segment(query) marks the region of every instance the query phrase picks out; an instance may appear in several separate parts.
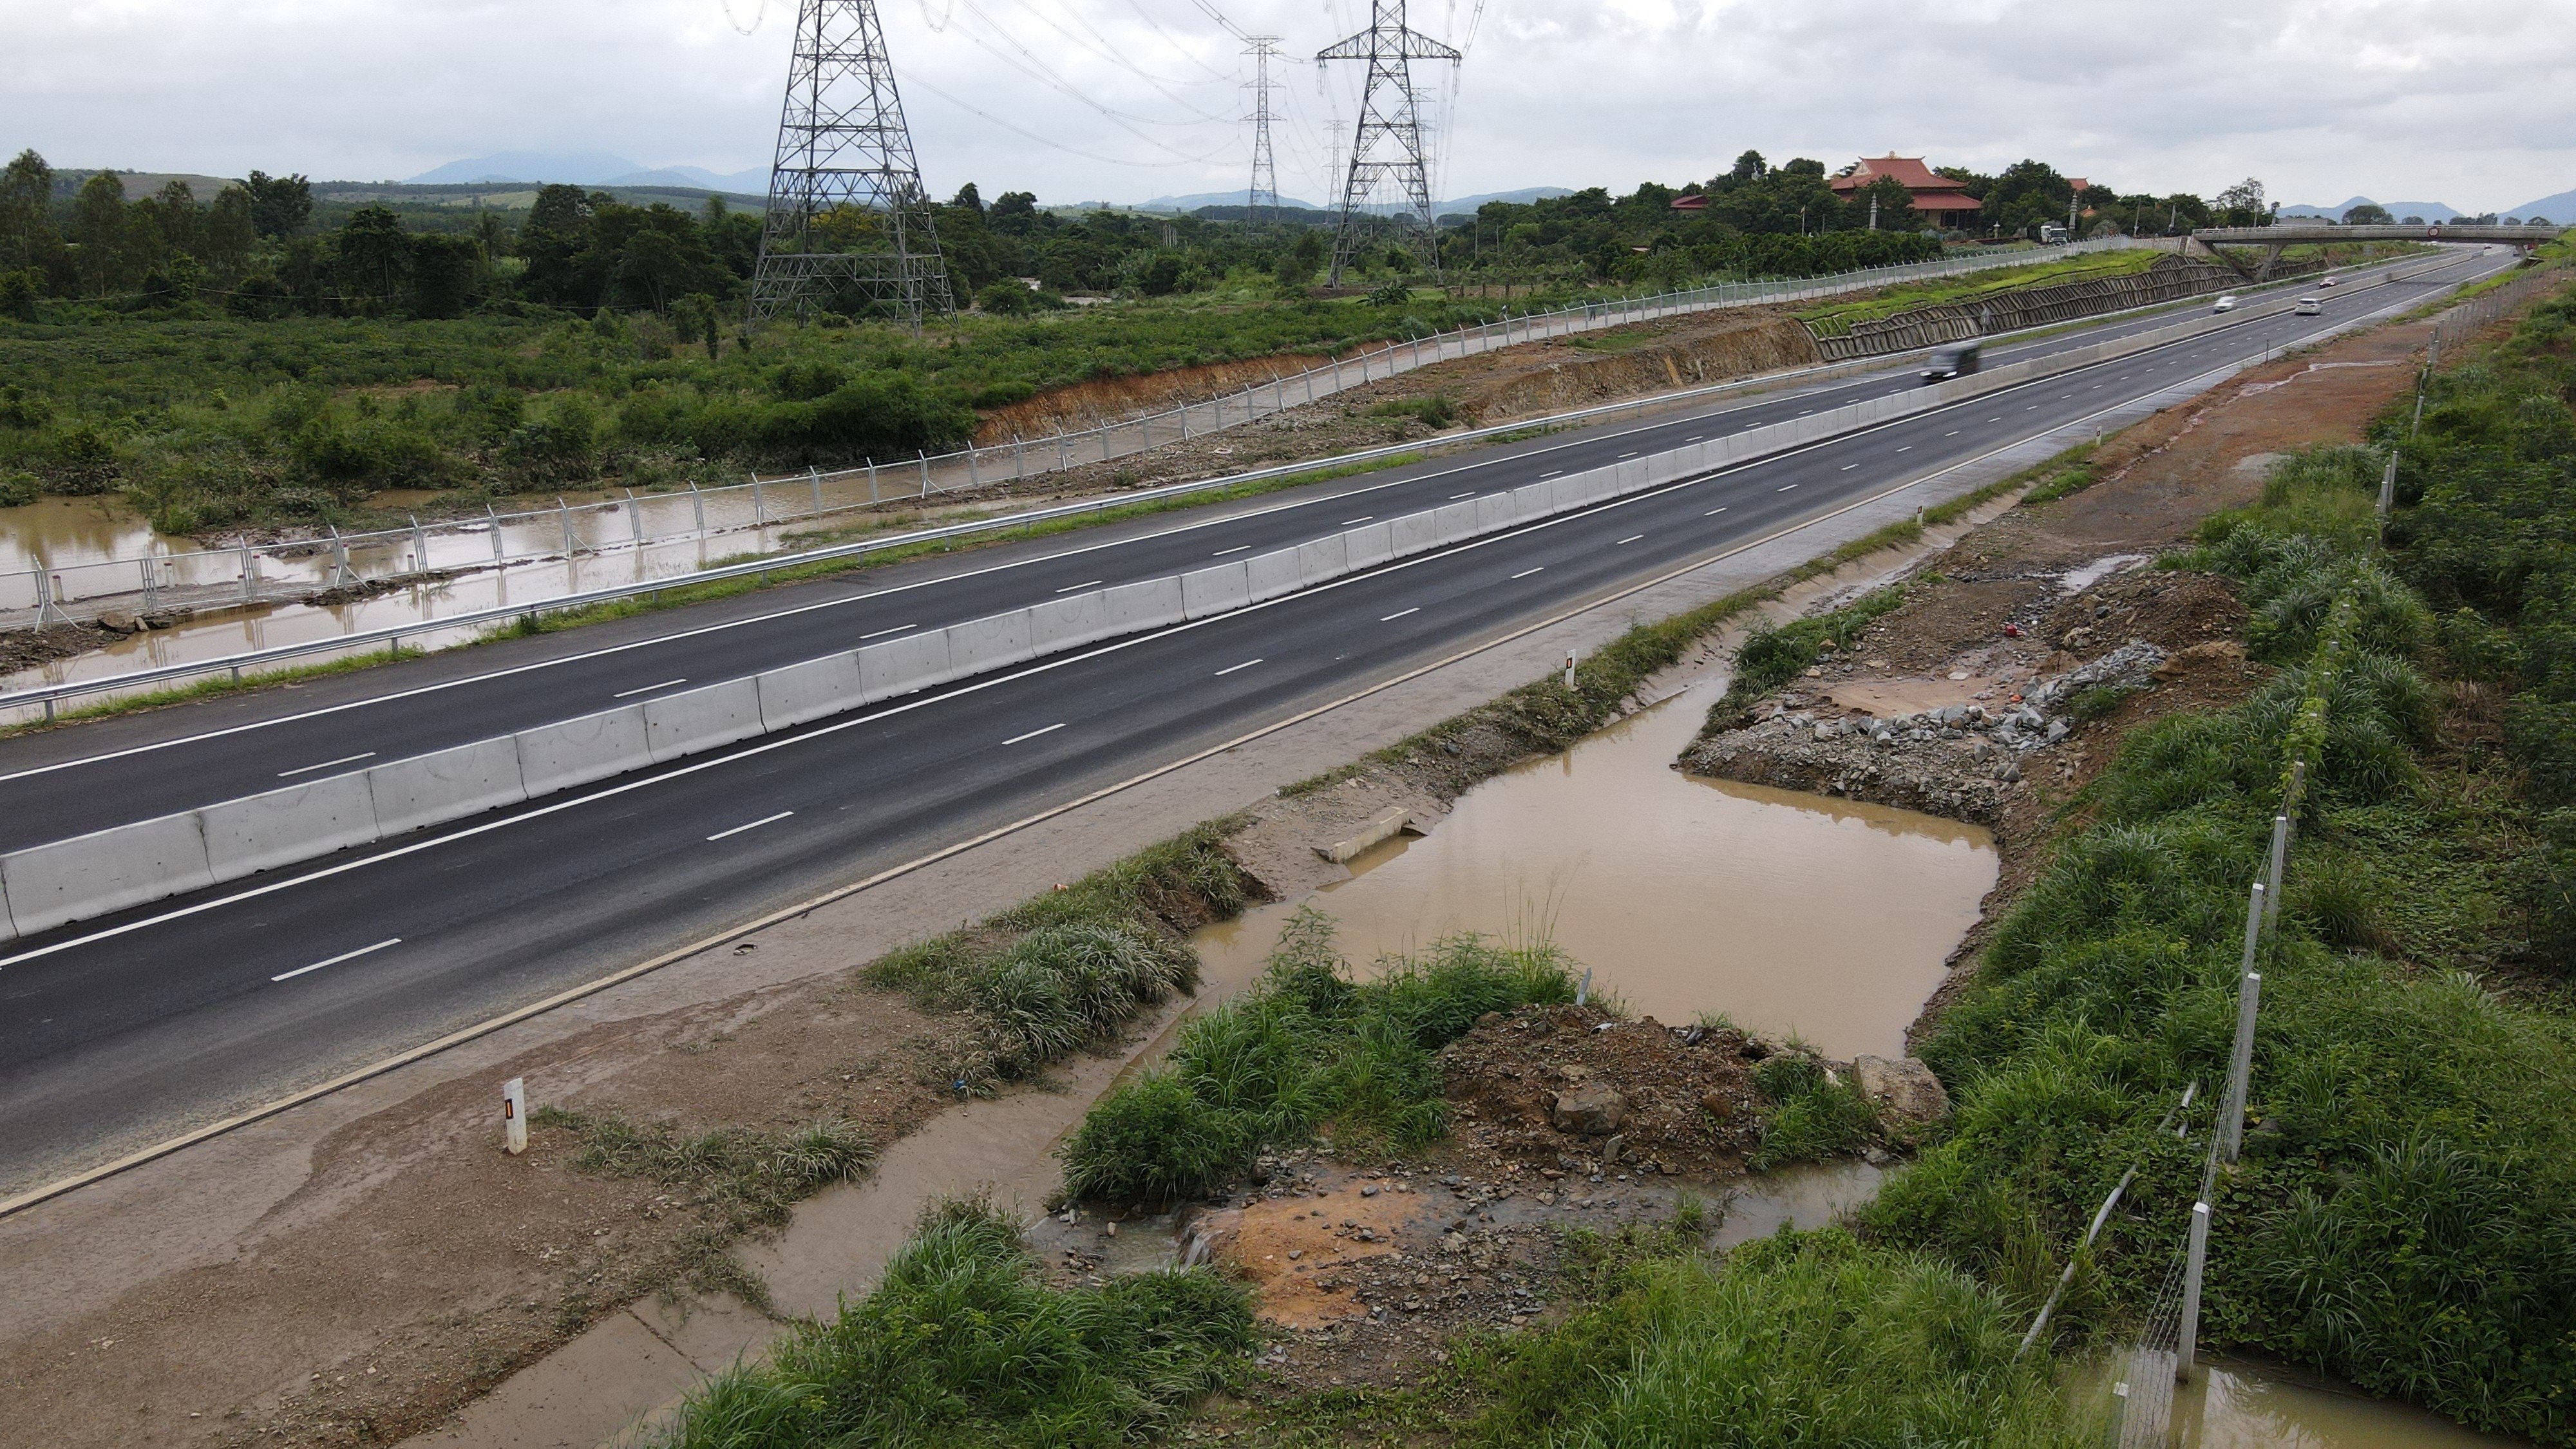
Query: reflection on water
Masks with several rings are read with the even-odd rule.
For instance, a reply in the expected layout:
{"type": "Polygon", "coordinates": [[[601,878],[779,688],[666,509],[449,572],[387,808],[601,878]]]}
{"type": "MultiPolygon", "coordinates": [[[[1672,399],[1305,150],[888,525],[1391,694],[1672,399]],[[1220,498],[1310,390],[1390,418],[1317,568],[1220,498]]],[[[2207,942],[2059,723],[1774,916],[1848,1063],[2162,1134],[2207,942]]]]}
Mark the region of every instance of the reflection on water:
{"type": "Polygon", "coordinates": [[[1724,1249],[1775,1233],[1785,1225],[1804,1231],[1827,1226],[1870,1202],[1884,1177],[1882,1169],[1855,1158],[1838,1161],[1798,1165],[1748,1177],[1728,1198],[1712,1245],[1724,1249]]]}
{"type": "MultiPolygon", "coordinates": [[[[1601,732],[1563,754],[1513,770],[1472,790],[1426,839],[1393,842],[1353,863],[1358,878],[1329,888],[1315,903],[1338,919],[1343,951],[1360,964],[1464,930],[1510,940],[1553,939],[1633,1012],[1673,1023],[1720,1010],[1747,1027],[1799,1032],[1828,1055],[1901,1054],[1903,1033],[1942,978],[1945,964],[1996,879],[1996,857],[1984,830],[1929,816],[1750,786],[1694,781],[1669,767],[1699,726],[1708,695],[1695,690],[1601,732]]],[[[1200,935],[1212,981],[1227,984],[1256,974],[1292,904],[1281,903],[1200,935]]]]}

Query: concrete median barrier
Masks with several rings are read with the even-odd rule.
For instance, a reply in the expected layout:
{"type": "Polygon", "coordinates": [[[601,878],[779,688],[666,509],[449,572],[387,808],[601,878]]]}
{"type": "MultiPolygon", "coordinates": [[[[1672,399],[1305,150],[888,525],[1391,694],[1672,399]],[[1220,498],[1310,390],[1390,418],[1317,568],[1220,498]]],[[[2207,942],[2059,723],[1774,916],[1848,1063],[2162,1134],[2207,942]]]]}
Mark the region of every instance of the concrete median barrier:
{"type": "Polygon", "coordinates": [[[380,835],[388,837],[524,801],[527,797],[516,739],[503,736],[374,767],[366,772],[380,835]]]}
{"type": "Polygon", "coordinates": [[[1006,667],[1034,656],[1030,638],[1030,611],[1018,610],[953,625],[948,630],[951,665],[958,678],[1006,667]]]}
{"type": "Polygon", "coordinates": [[[209,873],[217,885],[381,838],[366,771],[323,779],[205,807],[198,812],[209,873]]]}
{"type": "Polygon", "coordinates": [[[1436,511],[1421,511],[1389,520],[1388,525],[1392,555],[1397,558],[1411,557],[1438,546],[1436,511]]]}
{"type": "Polygon", "coordinates": [[[1474,499],[1445,504],[1433,511],[1433,531],[1436,542],[1441,545],[1465,541],[1476,536],[1477,509],[1474,499]]]}
{"type": "Polygon", "coordinates": [[[929,630],[865,646],[854,653],[860,670],[862,702],[872,703],[929,688],[954,678],[957,672],[951,657],[949,638],[945,630],[929,630]]]}
{"type": "Polygon", "coordinates": [[[1302,544],[1297,549],[1298,574],[1301,587],[1313,587],[1342,577],[1350,571],[1347,534],[1337,534],[1302,544]]]}
{"type": "Polygon", "coordinates": [[[1182,582],[1177,576],[1115,586],[1101,592],[1106,632],[1103,637],[1112,637],[1175,625],[1186,620],[1182,582]]]}
{"type": "Polygon", "coordinates": [[[1298,549],[1290,548],[1251,556],[1244,561],[1250,602],[1259,603],[1297,591],[1300,586],[1298,570],[1298,549]]]}
{"type": "Polygon", "coordinates": [[[1181,576],[1186,618],[1197,620],[1245,607],[1252,601],[1248,577],[1244,564],[1239,561],[1190,572],[1181,576]]]}
{"type": "Polygon", "coordinates": [[[843,652],[765,672],[757,677],[758,713],[765,731],[784,729],[853,708],[864,702],[859,663],[853,652],[843,652]]]}
{"type": "Polygon", "coordinates": [[[654,762],[660,763],[762,734],[764,729],[760,708],[760,691],[757,676],[724,682],[646,701],[643,706],[648,750],[654,762]]]}
{"type": "Polygon", "coordinates": [[[197,811],[134,823],[0,856],[0,879],[5,879],[12,921],[19,935],[31,936],[56,927],[214,884],[197,811]]]}
{"type": "Polygon", "coordinates": [[[636,705],[533,728],[516,734],[522,779],[531,798],[646,767],[652,763],[642,705],[636,705]]]}
{"type": "Polygon", "coordinates": [[[1107,629],[1102,591],[1093,590],[1045,601],[1029,609],[1029,633],[1032,648],[1039,653],[1079,647],[1103,637],[1107,629]]]}
{"type": "Polygon", "coordinates": [[[1391,522],[1369,524],[1344,533],[1346,557],[1349,567],[1353,571],[1370,568],[1389,561],[1394,557],[1391,522]]]}

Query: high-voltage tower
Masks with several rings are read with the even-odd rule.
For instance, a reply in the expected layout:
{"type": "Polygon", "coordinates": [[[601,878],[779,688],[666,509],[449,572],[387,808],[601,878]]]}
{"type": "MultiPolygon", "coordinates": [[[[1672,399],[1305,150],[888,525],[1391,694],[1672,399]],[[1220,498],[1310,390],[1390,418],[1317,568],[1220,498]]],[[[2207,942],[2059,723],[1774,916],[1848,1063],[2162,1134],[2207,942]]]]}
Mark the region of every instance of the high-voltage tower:
{"type": "Polygon", "coordinates": [[[1247,36],[1248,48],[1242,53],[1255,57],[1252,166],[1247,198],[1247,221],[1275,220],[1280,203],[1277,188],[1271,132],[1271,84],[1270,60],[1282,54],[1277,45],[1282,37],[1271,35],[1247,36]]]}
{"type": "Polygon", "coordinates": [[[1429,159],[1410,68],[1412,60],[1461,60],[1459,51],[1408,28],[1405,0],[1372,0],[1371,28],[1317,54],[1318,61],[1364,60],[1368,67],[1359,107],[1357,128],[1342,193],[1330,279],[1338,284],[1346,266],[1389,228],[1435,274],[1439,267],[1429,179],[1429,159]],[[1374,208],[1389,187],[1401,190],[1401,210],[1383,217],[1374,208]]]}
{"type": "Polygon", "coordinates": [[[792,311],[803,315],[847,289],[918,324],[925,311],[954,311],[948,279],[873,0],[801,0],[758,261],[748,307],[755,321],[792,311]]]}

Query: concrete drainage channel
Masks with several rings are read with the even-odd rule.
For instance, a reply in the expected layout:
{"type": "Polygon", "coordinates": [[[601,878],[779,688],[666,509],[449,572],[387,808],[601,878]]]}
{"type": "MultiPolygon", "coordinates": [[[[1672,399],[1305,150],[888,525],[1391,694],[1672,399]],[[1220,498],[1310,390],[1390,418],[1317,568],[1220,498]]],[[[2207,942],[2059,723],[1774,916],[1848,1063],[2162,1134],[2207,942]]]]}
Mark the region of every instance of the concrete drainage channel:
{"type": "Polygon", "coordinates": [[[0,941],[6,941],[528,801],[1039,658],[1244,609],[1360,572],[1948,405],[2278,314],[2291,303],[2241,310],[2082,348],[1368,525],[1186,574],[1090,591],[592,715],[0,855],[0,941]]]}

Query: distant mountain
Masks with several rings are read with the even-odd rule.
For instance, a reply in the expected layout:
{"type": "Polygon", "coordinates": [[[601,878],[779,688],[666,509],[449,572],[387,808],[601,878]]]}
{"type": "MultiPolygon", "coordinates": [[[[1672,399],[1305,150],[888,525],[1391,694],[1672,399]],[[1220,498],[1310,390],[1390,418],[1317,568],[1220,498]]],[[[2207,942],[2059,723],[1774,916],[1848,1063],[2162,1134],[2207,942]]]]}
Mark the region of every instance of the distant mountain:
{"type": "MultiPolygon", "coordinates": [[[[2465,214],[2445,204],[2436,202],[2402,201],[2379,203],[2395,218],[2420,217],[2429,222],[2447,222],[2465,214]]],[[[2284,205],[2278,213],[2284,217],[2323,218],[2338,219],[2353,207],[2372,203],[2370,198],[2357,195],[2338,205],[2330,208],[2311,204],[2284,205]]]]}
{"type": "MultiPolygon", "coordinates": [[[[1187,213],[1208,206],[1225,206],[1246,207],[1250,206],[1250,193],[1247,189],[1225,192],[1162,196],[1135,205],[1133,209],[1145,211],[1187,213]]],[[[1323,210],[1328,209],[1296,198],[1283,196],[1278,201],[1282,207],[1309,210],[1323,210]]]]}
{"type": "Polygon", "coordinates": [[[2535,217],[2544,217],[2560,225],[2576,224],[2576,190],[2570,190],[2530,202],[2502,214],[2515,216],[2527,221],[2535,217]]]}
{"type": "Polygon", "coordinates": [[[1435,209],[1436,214],[1459,212],[1471,213],[1487,202],[1498,201],[1515,204],[1527,204],[1543,199],[1557,198],[1574,194],[1574,188],[1540,186],[1505,192],[1477,194],[1440,203],[1435,209]]]}
{"type": "Polygon", "coordinates": [[[456,161],[407,179],[410,184],[468,184],[490,182],[599,184],[646,169],[630,159],[602,153],[507,152],[456,161]]]}
{"type": "Polygon", "coordinates": [[[770,181],[770,168],[765,166],[732,173],[716,173],[700,167],[681,165],[644,170],[609,178],[602,185],[686,187],[748,195],[767,195],[770,181]]]}

